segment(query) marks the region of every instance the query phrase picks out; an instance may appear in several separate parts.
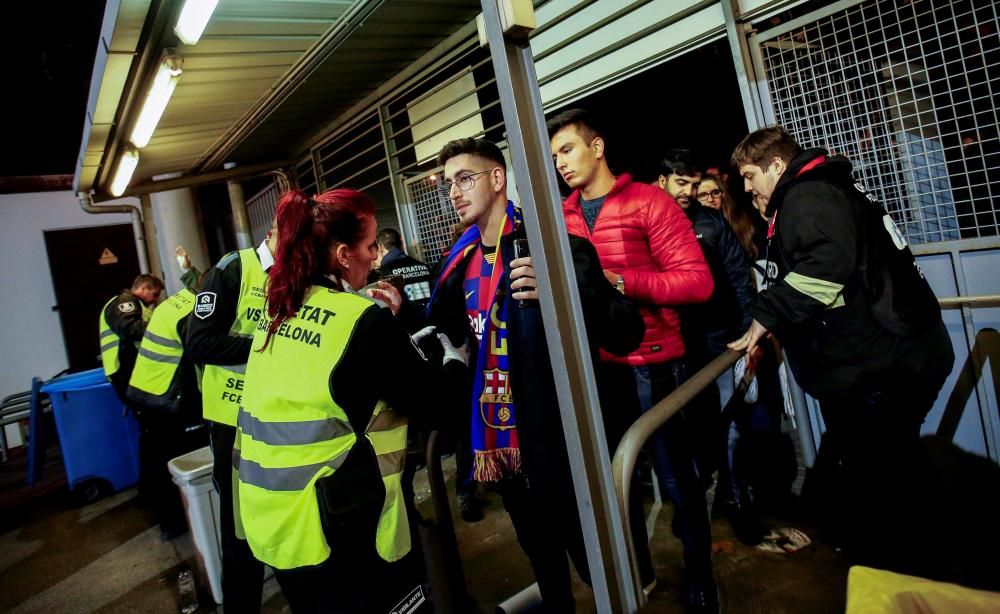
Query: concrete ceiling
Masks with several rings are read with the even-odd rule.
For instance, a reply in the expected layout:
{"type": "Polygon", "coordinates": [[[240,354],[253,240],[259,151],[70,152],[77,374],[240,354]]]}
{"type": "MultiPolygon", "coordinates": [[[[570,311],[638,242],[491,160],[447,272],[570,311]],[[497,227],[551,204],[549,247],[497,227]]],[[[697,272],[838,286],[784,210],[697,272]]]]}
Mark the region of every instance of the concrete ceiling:
{"type": "Polygon", "coordinates": [[[191,46],[181,44],[172,30],[182,0],[108,0],[93,78],[75,182],[77,189],[105,192],[164,47],[175,47],[184,60],[183,74],[148,146],[140,150],[140,162],[130,185],[134,186],[166,173],[196,174],[218,170],[226,161],[244,165],[264,161],[287,160],[302,153],[315,133],[475,17],[479,10],[478,0],[221,0],[198,44],[191,46]]]}

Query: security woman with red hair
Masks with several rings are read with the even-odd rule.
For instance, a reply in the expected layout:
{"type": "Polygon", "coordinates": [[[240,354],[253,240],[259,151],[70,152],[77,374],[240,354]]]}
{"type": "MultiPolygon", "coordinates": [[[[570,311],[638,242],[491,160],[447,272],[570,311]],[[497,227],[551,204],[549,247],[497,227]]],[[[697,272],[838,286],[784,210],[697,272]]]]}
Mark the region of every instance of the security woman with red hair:
{"type": "Polygon", "coordinates": [[[406,454],[408,417],[428,417],[436,393],[448,385],[449,359],[462,362],[462,355],[444,339],[446,368],[430,366],[393,315],[401,303],[399,293],[386,282],[360,295],[377,254],[374,205],[366,195],[353,190],[335,189],[311,198],[300,191],[287,192],[278,203],[277,222],[280,240],[269,276],[266,317],[259,321],[246,371],[246,387],[238,418],[239,516],[254,556],[276,570],[277,579],[294,612],[334,612],[387,611],[404,598],[418,602],[426,597],[409,593],[415,560],[401,479],[406,454]],[[373,298],[389,305],[391,309],[380,308],[373,298]]]}

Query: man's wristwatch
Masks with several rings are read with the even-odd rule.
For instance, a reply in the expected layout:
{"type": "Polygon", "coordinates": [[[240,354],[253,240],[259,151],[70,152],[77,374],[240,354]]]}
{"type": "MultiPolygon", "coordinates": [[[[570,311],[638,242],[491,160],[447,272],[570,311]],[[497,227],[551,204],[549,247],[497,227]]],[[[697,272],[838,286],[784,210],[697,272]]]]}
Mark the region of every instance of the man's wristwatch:
{"type": "Polygon", "coordinates": [[[615,289],[620,293],[624,294],[624,286],[625,284],[623,275],[619,274],[615,284],[615,289]]]}

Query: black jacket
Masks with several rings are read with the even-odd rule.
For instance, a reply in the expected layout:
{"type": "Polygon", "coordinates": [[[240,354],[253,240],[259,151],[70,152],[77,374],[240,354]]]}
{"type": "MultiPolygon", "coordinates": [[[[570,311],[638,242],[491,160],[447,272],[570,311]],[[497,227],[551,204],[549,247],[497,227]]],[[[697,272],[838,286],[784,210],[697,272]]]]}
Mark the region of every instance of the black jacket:
{"type": "MultiPolygon", "coordinates": [[[[528,302],[525,307],[511,309],[507,317],[511,380],[517,391],[515,399],[522,464],[530,484],[569,497],[573,490],[559,408],[541,313],[537,303],[528,302]]],[[[585,239],[570,235],[570,244],[594,366],[599,364],[598,346],[617,355],[625,355],[639,347],[645,331],[640,311],[605,279],[595,248],[585,239]]],[[[466,340],[475,345],[475,338],[470,327],[463,290],[463,275],[457,271],[444,280],[429,308],[428,323],[447,331],[453,342],[460,344],[466,340]]],[[[513,260],[513,239],[526,237],[522,230],[503,237],[499,249],[504,263],[513,260]]],[[[498,292],[510,293],[509,266],[505,268],[498,292]]],[[[471,394],[466,394],[460,401],[464,409],[468,407],[471,394]]],[[[603,412],[614,412],[618,408],[605,406],[603,412]]],[[[475,365],[475,347],[469,364],[475,365]]]]}
{"type": "Polygon", "coordinates": [[[188,318],[188,326],[184,345],[185,351],[192,362],[201,365],[238,365],[246,363],[251,350],[252,338],[231,335],[230,330],[237,316],[236,312],[239,300],[242,275],[242,265],[238,252],[231,252],[225,256],[214,266],[208,272],[199,293],[210,292],[215,294],[216,307],[212,313],[203,319],[198,317],[188,318]]]}
{"type": "Polygon", "coordinates": [[[713,276],[715,284],[712,296],[706,303],[687,307],[681,310],[685,325],[685,341],[689,359],[695,358],[698,346],[705,344],[705,339],[692,339],[694,333],[710,340],[705,358],[709,360],[724,350],[726,343],[740,336],[751,324],[750,308],[756,295],[751,276],[751,264],[735,233],[721,214],[717,211],[692,202],[684,211],[692,222],[694,230],[713,276]]]}
{"type": "Polygon", "coordinates": [[[932,363],[951,365],[953,358],[950,342],[944,330],[937,301],[900,235],[893,239],[894,226],[875,198],[851,178],[852,164],[843,157],[827,157],[824,150],[811,150],[794,158],[772,192],[767,214],[776,216],[773,238],[768,242],[767,257],[776,267],[776,278],[766,282],[752,309],[753,317],[777,336],[787,350],[798,381],[806,391],[815,396],[847,389],[862,377],[892,369],[905,369],[918,374],[932,363]]]}
{"type": "Polygon", "coordinates": [[[406,254],[397,248],[393,248],[383,258],[378,272],[380,278],[391,276],[397,276],[401,277],[403,304],[397,317],[408,332],[413,333],[423,327],[425,310],[430,297],[432,277],[429,269],[426,264],[406,254]]]}
{"type": "Polygon", "coordinates": [[[104,316],[110,329],[119,336],[119,342],[118,357],[120,365],[119,369],[112,377],[113,382],[121,381],[126,388],[132,373],[138,353],[138,347],[143,337],[147,325],[142,316],[144,303],[129,290],[123,290],[119,296],[108,304],[104,311],[104,316]]]}

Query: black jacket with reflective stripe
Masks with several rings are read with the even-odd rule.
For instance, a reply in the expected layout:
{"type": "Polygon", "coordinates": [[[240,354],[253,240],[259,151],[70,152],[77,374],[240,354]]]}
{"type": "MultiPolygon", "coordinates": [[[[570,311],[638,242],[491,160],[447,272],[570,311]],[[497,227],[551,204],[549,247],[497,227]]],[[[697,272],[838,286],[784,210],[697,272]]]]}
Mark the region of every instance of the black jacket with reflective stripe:
{"type": "Polygon", "coordinates": [[[819,395],[848,388],[863,375],[898,367],[919,371],[932,352],[951,352],[936,300],[907,247],[898,248],[883,217],[886,210],[851,176],[852,164],[844,157],[831,157],[803,172],[803,168],[827,152],[811,149],[793,159],[772,193],[767,212],[777,216],[774,235],[768,244],[767,258],[777,266],[777,278],[768,281],[752,308],[754,318],[776,335],[788,352],[799,384],[810,394],[819,395]]]}

